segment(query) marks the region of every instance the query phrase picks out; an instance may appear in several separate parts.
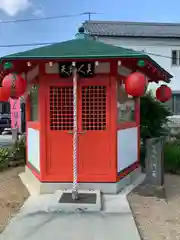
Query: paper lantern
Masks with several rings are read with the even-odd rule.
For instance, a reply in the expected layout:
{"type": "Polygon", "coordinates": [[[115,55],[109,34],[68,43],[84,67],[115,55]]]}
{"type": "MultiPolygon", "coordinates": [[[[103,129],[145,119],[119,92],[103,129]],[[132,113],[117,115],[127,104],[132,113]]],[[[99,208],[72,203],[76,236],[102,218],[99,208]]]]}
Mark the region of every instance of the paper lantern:
{"type": "Polygon", "coordinates": [[[0,102],[7,102],[9,99],[10,95],[5,91],[3,87],[1,87],[0,90],[0,102]]]}
{"type": "Polygon", "coordinates": [[[169,89],[169,87],[165,85],[161,85],[156,91],[156,97],[158,101],[163,102],[167,102],[172,96],[172,91],[170,87],[169,89]]]}
{"type": "Polygon", "coordinates": [[[125,81],[125,87],[126,93],[134,97],[139,97],[143,96],[147,88],[148,82],[148,80],[147,80],[146,76],[141,73],[137,72],[133,72],[135,73],[130,74],[125,81]]]}
{"type": "Polygon", "coordinates": [[[2,87],[3,85],[4,90],[7,94],[8,95],[12,98],[18,98],[22,96],[25,93],[26,89],[27,86],[26,81],[22,76],[14,73],[9,73],[11,74],[6,75],[3,80],[2,83],[2,87]]]}

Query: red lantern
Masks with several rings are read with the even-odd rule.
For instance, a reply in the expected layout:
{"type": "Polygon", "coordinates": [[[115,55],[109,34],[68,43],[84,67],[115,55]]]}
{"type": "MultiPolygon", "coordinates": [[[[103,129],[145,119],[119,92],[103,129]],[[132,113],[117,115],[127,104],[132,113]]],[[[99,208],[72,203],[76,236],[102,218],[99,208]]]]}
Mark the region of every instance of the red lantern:
{"type": "Polygon", "coordinates": [[[8,94],[4,89],[2,86],[0,89],[0,102],[7,102],[8,101],[10,96],[8,94]]]}
{"type": "Polygon", "coordinates": [[[6,75],[3,80],[2,82],[2,86],[3,86],[5,92],[12,98],[18,98],[24,94],[26,90],[27,85],[25,79],[20,75],[18,75],[14,73],[9,73],[11,74],[6,75]]]}
{"type": "Polygon", "coordinates": [[[133,72],[135,73],[130,74],[125,81],[125,89],[127,93],[128,94],[132,96],[137,97],[143,96],[147,88],[148,82],[147,78],[146,77],[146,76],[141,73],[137,72],[133,72]]]}
{"type": "Polygon", "coordinates": [[[169,87],[165,85],[161,85],[156,91],[156,96],[157,100],[161,102],[165,102],[169,100],[170,100],[170,99],[172,96],[172,91],[170,87],[169,89],[169,87]]]}

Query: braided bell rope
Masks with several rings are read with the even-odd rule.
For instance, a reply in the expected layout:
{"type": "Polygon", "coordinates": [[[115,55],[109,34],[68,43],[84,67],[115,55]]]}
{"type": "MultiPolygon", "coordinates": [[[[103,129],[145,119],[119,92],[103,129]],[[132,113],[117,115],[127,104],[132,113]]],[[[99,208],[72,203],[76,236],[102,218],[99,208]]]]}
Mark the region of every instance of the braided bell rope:
{"type": "Polygon", "coordinates": [[[73,70],[73,180],[72,193],[72,197],[74,200],[78,198],[78,193],[77,184],[78,186],[77,179],[77,70],[75,67],[73,70]]]}

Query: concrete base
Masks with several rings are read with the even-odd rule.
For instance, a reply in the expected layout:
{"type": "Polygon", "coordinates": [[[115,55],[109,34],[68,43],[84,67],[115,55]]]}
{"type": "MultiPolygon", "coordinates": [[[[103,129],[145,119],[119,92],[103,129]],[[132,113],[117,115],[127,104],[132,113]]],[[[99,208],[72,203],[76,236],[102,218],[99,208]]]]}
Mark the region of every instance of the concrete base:
{"type": "MultiPolygon", "coordinates": [[[[63,190],[72,189],[72,183],[61,183],[63,182],[57,183],[43,183],[38,180],[31,171],[28,167],[26,167],[25,172],[20,174],[20,177],[24,185],[26,186],[30,193],[30,195],[49,194],[55,193],[55,192],[59,190],[63,190]]],[[[93,190],[98,189],[101,193],[108,194],[116,194],[124,189],[128,186],[132,184],[141,174],[141,168],[139,167],[118,182],[116,183],[78,183],[78,189],[83,190],[93,190]]]]}
{"type": "MultiPolygon", "coordinates": [[[[45,194],[37,195],[30,193],[32,194],[25,203],[25,204],[22,209],[22,213],[23,212],[26,214],[33,214],[37,212],[72,212],[82,211],[85,212],[91,212],[93,211],[98,212],[99,207],[99,211],[104,213],[105,214],[119,213],[120,214],[127,214],[131,213],[131,210],[126,196],[135,188],[143,182],[145,178],[145,174],[141,173],[137,179],[131,184],[123,189],[120,193],[116,194],[100,194],[100,191],[92,191],[92,193],[96,193],[97,197],[96,206],[90,206],[90,204],[88,204],[88,208],[79,209],[79,204],[74,205],[72,208],[72,204],[66,205],[63,209],[61,204],[59,203],[59,199],[62,194],[64,191],[60,190],[56,191],[52,194],[45,194]]],[[[85,192],[87,193],[88,191],[79,190],[79,192],[85,192]]]]}
{"type": "Polygon", "coordinates": [[[71,190],[68,190],[64,191],[58,191],[53,195],[56,196],[56,200],[58,203],[59,207],[61,210],[62,211],[73,211],[71,212],[80,211],[86,211],[90,212],[99,211],[101,210],[101,195],[100,191],[96,190],[97,191],[85,191],[81,190],[80,189],[79,194],[95,194],[96,196],[96,202],[94,204],[90,203],[76,203],[76,199],[73,203],[62,203],[58,201],[61,197],[62,197],[63,193],[70,193],[73,191],[71,190]]]}

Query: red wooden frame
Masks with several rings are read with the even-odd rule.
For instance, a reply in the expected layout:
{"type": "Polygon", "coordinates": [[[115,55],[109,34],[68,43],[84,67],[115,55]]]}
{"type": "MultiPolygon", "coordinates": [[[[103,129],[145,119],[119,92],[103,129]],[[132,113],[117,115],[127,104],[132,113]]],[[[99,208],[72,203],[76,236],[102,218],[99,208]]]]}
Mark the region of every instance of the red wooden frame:
{"type": "MultiPolygon", "coordinates": [[[[143,73],[149,76],[151,80],[156,82],[158,80],[156,79],[161,79],[163,81],[167,81],[168,79],[167,73],[162,70],[157,69],[157,65],[149,60],[150,59],[140,59],[135,57],[133,58],[120,57],[122,58],[108,58],[104,59],[98,58],[92,58],[91,61],[93,62],[97,61],[102,62],[116,62],[121,61],[122,65],[129,67],[131,69],[132,67],[137,69],[143,71],[143,73]],[[145,65],[144,67],[138,67],[138,64],[137,64],[139,60],[144,60],[146,64],[145,65]]],[[[26,59],[13,59],[12,62],[13,60],[14,69],[16,69],[16,72],[25,72],[29,69],[38,64],[39,64],[43,65],[44,63],[51,62],[64,62],[64,59],[54,59],[46,58],[48,59],[36,58],[30,58],[26,59]],[[27,61],[30,61],[32,65],[28,68],[27,65],[27,61]]],[[[66,59],[66,62],[89,62],[89,59],[66,59]]],[[[6,61],[5,57],[2,61],[2,65],[6,61]]]]}
{"type": "MultiPolygon", "coordinates": [[[[30,116],[30,96],[28,95],[26,99],[26,110],[25,108],[26,114],[25,113],[26,119],[26,133],[28,133],[28,128],[31,128],[39,131],[40,133],[41,131],[41,125],[40,116],[40,112],[38,112],[38,117],[39,121],[31,121],[30,116]]],[[[36,169],[32,165],[28,160],[28,138],[26,134],[26,146],[27,144],[26,151],[26,164],[27,166],[40,181],[41,179],[41,170],[40,172],[36,169]]],[[[39,83],[37,78],[34,79],[33,78],[30,84],[31,85],[39,83]]],[[[41,163],[41,149],[40,151],[40,165],[41,163]]],[[[40,103],[38,103],[38,110],[40,106],[40,103]]],[[[41,140],[40,142],[40,147],[41,145],[41,140]]]]}
{"type": "MultiPolygon", "coordinates": [[[[135,110],[135,117],[136,121],[134,122],[123,123],[117,124],[117,107],[116,96],[117,92],[116,89],[117,73],[116,66],[116,61],[113,62],[115,63],[111,63],[110,84],[110,88],[109,95],[115,96],[110,98],[110,107],[111,111],[110,118],[111,132],[112,130],[111,136],[112,136],[111,140],[112,144],[111,154],[111,158],[114,159],[113,164],[113,170],[108,176],[102,176],[101,180],[97,177],[92,175],[92,177],[88,178],[86,182],[114,182],[118,181],[127,175],[132,171],[139,166],[139,151],[138,152],[137,161],[130,166],[126,169],[119,173],[117,173],[117,130],[135,127],[137,126],[139,130],[140,115],[139,100],[140,99],[136,99],[135,110]]],[[[47,102],[48,100],[45,94],[46,90],[46,81],[53,81],[53,79],[59,79],[59,74],[45,74],[45,66],[41,65],[40,70],[40,76],[37,83],[40,85],[39,92],[39,122],[33,122],[29,121],[30,119],[29,98],[27,98],[26,111],[26,118],[27,128],[30,127],[36,129],[40,131],[40,173],[27,161],[27,165],[38,179],[43,182],[59,182],[58,176],[54,176],[53,179],[47,175],[47,166],[48,158],[46,154],[46,147],[48,143],[48,140],[46,136],[46,126],[47,122],[44,116],[47,116],[47,102]]],[[[138,144],[138,149],[139,149],[140,139],[139,135],[138,144]]],[[[98,76],[108,76],[105,74],[101,74],[98,76]]],[[[66,81],[72,81],[72,77],[70,80],[66,78],[66,81]]]]}
{"type": "MultiPolygon", "coordinates": [[[[133,171],[140,166],[140,102],[139,98],[136,98],[135,101],[135,121],[123,122],[117,123],[117,131],[136,127],[138,128],[138,146],[137,144],[138,153],[137,158],[133,164],[129,166],[125,169],[120,172],[117,173],[117,181],[118,181],[126,176],[131,172],[133,171]]],[[[126,77],[124,76],[119,75],[117,81],[121,81],[122,82],[124,81],[126,77]]],[[[116,108],[116,123],[117,121],[117,106],[116,108]]],[[[117,90],[116,92],[116,102],[117,100],[117,90]]],[[[116,145],[117,147],[117,143],[116,141],[116,145]]]]}

